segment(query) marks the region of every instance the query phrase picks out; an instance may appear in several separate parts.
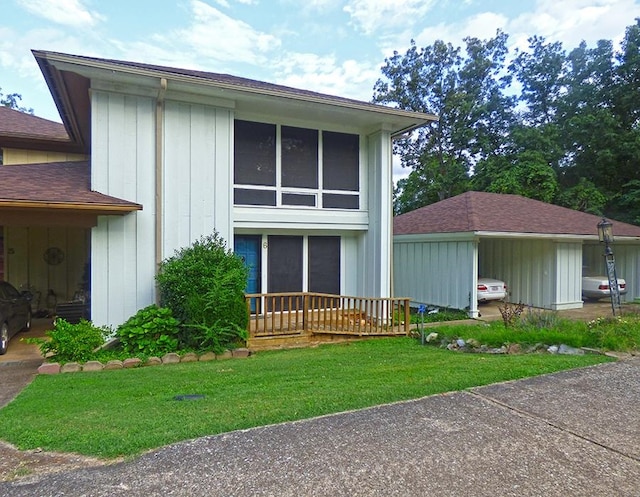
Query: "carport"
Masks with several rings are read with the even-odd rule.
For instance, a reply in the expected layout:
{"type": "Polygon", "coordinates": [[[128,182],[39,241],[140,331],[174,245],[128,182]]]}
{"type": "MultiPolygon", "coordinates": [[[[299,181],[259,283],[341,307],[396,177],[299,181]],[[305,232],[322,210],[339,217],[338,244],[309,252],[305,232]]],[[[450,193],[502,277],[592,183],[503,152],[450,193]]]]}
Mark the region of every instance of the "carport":
{"type": "MultiPolygon", "coordinates": [[[[601,217],[518,196],[480,192],[468,192],[399,216],[394,219],[393,280],[395,295],[407,296],[417,303],[468,310],[470,317],[478,317],[477,293],[477,278],[481,276],[499,279],[508,283],[510,301],[550,310],[578,309],[582,307],[581,280],[583,275],[606,274],[602,248],[598,242],[597,227],[601,217]]],[[[627,279],[627,301],[640,297],[640,227],[613,221],[615,241],[613,247],[619,276],[627,279]]]]}
{"type": "Polygon", "coordinates": [[[29,289],[35,294],[33,314],[38,315],[37,311],[54,311],[57,304],[76,300],[78,292],[86,292],[87,301],[90,293],[91,228],[96,225],[100,216],[120,216],[141,209],[140,205],[90,190],[90,170],[88,161],[17,165],[0,167],[0,183],[3,187],[0,197],[0,276],[20,289],[29,289]]]}

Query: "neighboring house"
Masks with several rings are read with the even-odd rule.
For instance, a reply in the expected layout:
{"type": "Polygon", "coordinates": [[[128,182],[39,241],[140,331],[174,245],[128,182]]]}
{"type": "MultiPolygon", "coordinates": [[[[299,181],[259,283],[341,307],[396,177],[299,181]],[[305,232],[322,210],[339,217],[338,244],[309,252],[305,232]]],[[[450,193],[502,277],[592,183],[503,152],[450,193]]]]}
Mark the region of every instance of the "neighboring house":
{"type": "MultiPolygon", "coordinates": [[[[392,138],[434,120],[432,116],[220,74],[39,51],[33,52],[58,108],[71,143],[90,155],[89,182],[68,164],[58,164],[60,175],[70,180],[64,188],[54,180],[47,180],[52,192],[38,192],[44,200],[38,205],[42,218],[57,219],[64,205],[69,214],[83,214],[90,224],[91,316],[97,325],[117,325],[156,299],[155,276],[160,261],[215,230],[253,267],[250,292],[316,291],[385,298],[391,295],[392,207],[392,138]]],[[[33,204],[21,201],[6,207],[22,195],[19,190],[9,199],[0,191],[0,220],[10,211],[25,218],[33,204]]],[[[24,193],[33,193],[25,168],[23,180],[15,179],[24,193]]]]}
{"type": "Polygon", "coordinates": [[[89,256],[89,234],[86,227],[92,225],[69,208],[68,181],[77,176],[76,171],[82,169],[88,190],[88,171],[87,156],[79,145],[71,141],[63,125],[0,105],[0,225],[0,280],[7,280],[19,288],[30,288],[35,294],[33,308],[53,311],[57,300],[63,301],[70,300],[77,291],[89,256]],[[84,161],[82,167],[73,165],[71,174],[62,174],[56,163],[61,162],[69,163],[76,161],[84,161]],[[58,258],[44,258],[47,253],[63,254],[62,259],[58,258]]]}
{"type": "MultiPolygon", "coordinates": [[[[605,274],[604,248],[598,241],[597,225],[601,217],[514,195],[477,192],[468,192],[396,217],[394,221],[394,294],[408,296],[417,302],[468,310],[472,318],[478,315],[476,290],[478,276],[497,278],[507,282],[510,302],[521,302],[534,307],[557,310],[582,307],[581,276],[605,274]]],[[[613,221],[614,249],[618,276],[625,278],[628,286],[627,301],[640,297],[640,227],[613,221]]]]}

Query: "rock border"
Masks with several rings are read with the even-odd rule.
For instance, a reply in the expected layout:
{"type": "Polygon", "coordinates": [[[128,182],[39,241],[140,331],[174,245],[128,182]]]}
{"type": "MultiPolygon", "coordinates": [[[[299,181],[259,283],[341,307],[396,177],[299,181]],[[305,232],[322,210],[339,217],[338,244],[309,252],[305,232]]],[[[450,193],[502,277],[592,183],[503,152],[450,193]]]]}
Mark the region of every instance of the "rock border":
{"type": "Polygon", "coordinates": [[[180,355],[176,353],[168,353],[161,357],[153,356],[144,361],[138,358],[129,358],[122,360],[111,360],[106,363],[98,361],[89,361],[83,364],[76,362],[70,362],[62,364],[56,362],[44,363],[38,368],[37,373],[51,375],[56,374],[98,371],[135,368],[140,367],[203,361],[221,360],[235,358],[246,358],[253,354],[249,348],[240,348],[232,350],[227,350],[221,354],[216,354],[212,352],[207,352],[200,355],[191,352],[180,355]]]}

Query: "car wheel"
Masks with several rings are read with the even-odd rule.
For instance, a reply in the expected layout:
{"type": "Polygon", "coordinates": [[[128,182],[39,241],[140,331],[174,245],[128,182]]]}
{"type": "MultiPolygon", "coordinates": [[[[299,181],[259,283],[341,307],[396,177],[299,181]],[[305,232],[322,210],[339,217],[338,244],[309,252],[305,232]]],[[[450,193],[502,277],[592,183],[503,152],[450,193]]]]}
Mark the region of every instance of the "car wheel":
{"type": "Polygon", "coordinates": [[[2,323],[1,327],[0,328],[0,355],[4,355],[6,353],[8,345],[9,337],[9,332],[8,327],[6,323],[2,323]]]}
{"type": "Polygon", "coordinates": [[[27,318],[24,326],[21,331],[28,331],[31,329],[32,319],[32,314],[30,309],[27,314],[27,318]]]}

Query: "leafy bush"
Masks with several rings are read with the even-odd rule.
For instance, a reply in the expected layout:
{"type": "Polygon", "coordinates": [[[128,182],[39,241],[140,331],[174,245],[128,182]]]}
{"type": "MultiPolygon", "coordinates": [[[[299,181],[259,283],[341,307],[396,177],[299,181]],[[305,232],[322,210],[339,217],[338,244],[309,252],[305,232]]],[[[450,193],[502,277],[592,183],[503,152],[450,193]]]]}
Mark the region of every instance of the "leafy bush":
{"type": "Polygon", "coordinates": [[[178,334],[179,330],[178,321],[174,318],[170,309],[166,308],[160,308],[154,304],[140,310],[117,329],[116,333],[125,352],[135,355],[145,355],[149,356],[162,355],[178,350],[178,334]]]}
{"type": "Polygon", "coordinates": [[[38,344],[41,352],[44,355],[52,353],[55,360],[59,362],[84,362],[93,358],[95,350],[104,344],[107,336],[111,335],[111,330],[106,327],[96,327],[90,322],[83,319],[77,324],[72,324],[63,319],[58,318],[55,322],[53,330],[47,332],[46,335],[49,339],[35,338],[27,339],[28,342],[38,344]]]}
{"type": "Polygon", "coordinates": [[[160,292],[160,302],[162,306],[170,308],[175,316],[180,322],[183,332],[180,337],[181,347],[199,350],[211,350],[218,351],[244,340],[248,317],[244,296],[248,273],[243,261],[227,248],[223,239],[215,231],[213,235],[203,236],[190,247],[180,249],[174,256],[164,260],[161,264],[157,280],[160,292]]]}

